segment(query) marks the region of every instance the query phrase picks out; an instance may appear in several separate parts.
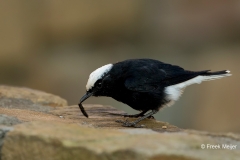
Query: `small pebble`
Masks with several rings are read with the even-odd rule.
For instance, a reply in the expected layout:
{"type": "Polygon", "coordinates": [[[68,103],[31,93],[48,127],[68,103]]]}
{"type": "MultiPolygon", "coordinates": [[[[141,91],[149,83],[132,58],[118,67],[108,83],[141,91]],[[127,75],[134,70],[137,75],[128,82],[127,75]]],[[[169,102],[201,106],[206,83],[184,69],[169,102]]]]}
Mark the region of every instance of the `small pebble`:
{"type": "Polygon", "coordinates": [[[163,129],[167,129],[167,126],[162,126],[163,129]]]}
{"type": "Polygon", "coordinates": [[[63,116],[58,116],[61,118],[63,118],[63,116]]]}

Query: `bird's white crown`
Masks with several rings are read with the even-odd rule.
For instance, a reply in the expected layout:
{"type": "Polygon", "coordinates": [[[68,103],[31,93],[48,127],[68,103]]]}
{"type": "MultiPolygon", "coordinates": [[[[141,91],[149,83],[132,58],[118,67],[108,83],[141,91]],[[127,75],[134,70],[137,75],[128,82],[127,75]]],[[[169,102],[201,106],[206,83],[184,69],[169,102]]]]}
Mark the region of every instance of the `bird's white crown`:
{"type": "Polygon", "coordinates": [[[113,65],[114,64],[108,64],[106,65],[105,65],[97,69],[90,74],[86,87],[86,90],[89,91],[94,85],[96,81],[103,77],[104,74],[109,72],[111,69],[113,65]]]}

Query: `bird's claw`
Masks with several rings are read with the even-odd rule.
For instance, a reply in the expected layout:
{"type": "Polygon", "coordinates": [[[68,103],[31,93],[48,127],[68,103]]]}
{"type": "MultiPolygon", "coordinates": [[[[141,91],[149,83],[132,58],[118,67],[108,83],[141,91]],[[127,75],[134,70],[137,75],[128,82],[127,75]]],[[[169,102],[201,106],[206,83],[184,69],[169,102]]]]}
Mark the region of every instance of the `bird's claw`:
{"type": "Polygon", "coordinates": [[[146,125],[137,125],[137,123],[131,122],[126,121],[128,120],[124,121],[120,120],[116,120],[116,122],[124,124],[121,126],[128,127],[141,128],[142,128],[146,125]]]}
{"type": "Polygon", "coordinates": [[[150,117],[147,118],[150,119],[154,119],[155,121],[155,117],[154,116],[150,116],[150,117]]]}
{"type": "Polygon", "coordinates": [[[123,123],[125,122],[121,120],[117,120],[115,122],[119,123],[123,123]]]}

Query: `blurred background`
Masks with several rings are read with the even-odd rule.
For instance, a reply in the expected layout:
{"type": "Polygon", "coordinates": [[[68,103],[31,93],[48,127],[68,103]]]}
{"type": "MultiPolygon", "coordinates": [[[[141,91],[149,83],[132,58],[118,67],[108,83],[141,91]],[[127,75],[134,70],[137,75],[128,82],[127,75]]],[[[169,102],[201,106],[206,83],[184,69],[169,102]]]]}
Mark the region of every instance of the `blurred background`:
{"type": "MultiPolygon", "coordinates": [[[[165,62],[178,65],[190,70],[218,70],[229,69],[233,73],[232,77],[224,78],[220,80],[205,82],[200,85],[193,85],[187,88],[179,101],[172,106],[162,109],[155,117],[159,120],[168,122],[181,128],[202,130],[218,132],[240,132],[240,109],[239,100],[240,86],[239,82],[240,56],[240,1],[231,0],[225,1],[210,0],[194,1],[189,0],[177,1],[153,1],[130,0],[112,1],[108,0],[102,1],[73,0],[63,1],[51,1],[47,0],[37,1],[24,0],[20,1],[8,1],[0,1],[0,85],[23,86],[55,94],[67,99],[70,105],[76,105],[81,97],[85,92],[85,87],[89,74],[99,66],[132,58],[152,58],[165,62]]],[[[110,105],[130,113],[138,113],[129,107],[110,98],[90,98],[84,103],[94,103],[110,105]]]]}

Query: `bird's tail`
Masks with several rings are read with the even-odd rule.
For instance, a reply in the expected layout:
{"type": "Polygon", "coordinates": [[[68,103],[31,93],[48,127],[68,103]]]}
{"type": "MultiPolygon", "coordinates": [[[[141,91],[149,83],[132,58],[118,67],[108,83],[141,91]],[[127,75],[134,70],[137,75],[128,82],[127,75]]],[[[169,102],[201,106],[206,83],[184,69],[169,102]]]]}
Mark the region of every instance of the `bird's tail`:
{"type": "Polygon", "coordinates": [[[210,72],[208,71],[204,73],[200,74],[201,75],[203,79],[201,80],[206,81],[218,79],[229,76],[233,75],[229,73],[231,72],[228,70],[224,70],[222,71],[210,72]]]}
{"type": "Polygon", "coordinates": [[[218,79],[229,76],[231,76],[230,71],[228,70],[219,71],[215,72],[211,72],[208,70],[204,71],[196,72],[194,73],[198,75],[193,78],[188,80],[181,83],[176,84],[175,86],[178,88],[184,88],[190,85],[195,84],[199,84],[204,81],[208,81],[218,79]]]}

